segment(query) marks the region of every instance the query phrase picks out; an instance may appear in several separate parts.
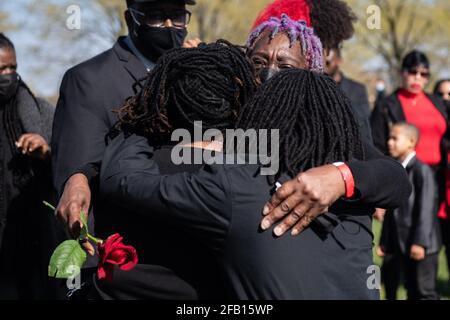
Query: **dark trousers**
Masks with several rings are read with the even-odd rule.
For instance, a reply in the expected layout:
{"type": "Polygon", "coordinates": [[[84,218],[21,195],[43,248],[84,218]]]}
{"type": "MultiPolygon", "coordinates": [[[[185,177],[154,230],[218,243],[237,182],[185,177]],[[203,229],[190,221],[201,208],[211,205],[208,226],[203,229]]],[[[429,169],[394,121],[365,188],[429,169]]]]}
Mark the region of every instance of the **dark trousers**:
{"type": "Polygon", "coordinates": [[[385,256],[382,268],[382,276],[385,287],[386,295],[386,299],[391,300],[396,300],[396,294],[403,274],[404,278],[404,282],[407,292],[408,300],[438,300],[439,296],[436,290],[436,284],[439,253],[434,254],[426,255],[425,259],[421,261],[416,261],[403,254],[388,254],[385,256]]]}
{"type": "MultiPolygon", "coordinates": [[[[177,276],[172,270],[156,265],[150,265],[138,264],[135,268],[129,271],[123,271],[115,267],[112,281],[99,281],[95,275],[96,269],[90,272],[92,281],[87,281],[87,289],[85,293],[80,293],[79,296],[88,295],[83,299],[96,300],[198,300],[197,292],[192,286],[177,276]]],[[[85,275],[89,276],[88,268],[85,275]]],[[[80,297],[75,298],[80,300],[80,297]]]]}
{"type": "Polygon", "coordinates": [[[446,258],[448,270],[450,273],[450,219],[439,219],[441,231],[442,239],[442,243],[445,247],[446,258]]]}

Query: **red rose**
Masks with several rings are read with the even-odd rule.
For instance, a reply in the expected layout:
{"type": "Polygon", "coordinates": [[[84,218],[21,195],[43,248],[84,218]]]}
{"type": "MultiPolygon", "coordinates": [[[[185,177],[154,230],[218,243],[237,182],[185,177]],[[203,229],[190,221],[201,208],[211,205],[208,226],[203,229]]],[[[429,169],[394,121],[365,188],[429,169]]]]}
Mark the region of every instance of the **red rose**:
{"type": "Polygon", "coordinates": [[[135,248],[131,246],[124,245],[122,242],[123,238],[118,234],[114,234],[105,241],[98,245],[99,260],[97,274],[100,280],[104,279],[108,280],[112,280],[113,271],[114,265],[118,265],[121,270],[128,271],[134,268],[138,262],[137,254],[135,248]]]}

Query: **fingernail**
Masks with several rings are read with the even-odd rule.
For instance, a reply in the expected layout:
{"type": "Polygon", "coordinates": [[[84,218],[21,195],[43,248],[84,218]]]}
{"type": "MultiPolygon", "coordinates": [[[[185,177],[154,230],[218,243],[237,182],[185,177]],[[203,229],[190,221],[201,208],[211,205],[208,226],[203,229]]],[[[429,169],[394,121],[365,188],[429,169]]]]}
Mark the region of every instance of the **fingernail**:
{"type": "Polygon", "coordinates": [[[294,236],[298,235],[298,230],[294,229],[293,231],[292,229],[291,235],[294,236]]]}
{"type": "Polygon", "coordinates": [[[264,205],[263,211],[263,215],[267,215],[270,211],[269,207],[266,205],[265,207],[264,205]]]}
{"type": "Polygon", "coordinates": [[[261,227],[263,230],[267,230],[270,226],[270,222],[266,220],[263,220],[261,224],[261,227]]]}
{"type": "Polygon", "coordinates": [[[277,236],[281,236],[282,232],[282,231],[281,227],[276,227],[274,230],[275,235],[277,236]]]}

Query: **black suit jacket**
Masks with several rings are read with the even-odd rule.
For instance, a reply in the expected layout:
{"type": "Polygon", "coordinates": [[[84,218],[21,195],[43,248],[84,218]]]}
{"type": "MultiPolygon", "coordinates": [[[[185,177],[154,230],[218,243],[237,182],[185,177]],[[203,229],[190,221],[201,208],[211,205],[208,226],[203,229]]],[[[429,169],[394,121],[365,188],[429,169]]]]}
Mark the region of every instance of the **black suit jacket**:
{"type": "Polygon", "coordinates": [[[52,162],[54,174],[54,187],[60,196],[66,181],[73,174],[81,171],[90,179],[96,175],[97,171],[86,169],[85,164],[101,163],[105,147],[105,137],[112,125],[116,122],[117,118],[112,110],[120,107],[128,97],[134,96],[139,90],[138,80],[146,76],[146,69],[139,59],[133,55],[124,42],[124,38],[119,38],[117,42],[112,48],[93,58],[74,67],[66,72],[63,78],[60,90],[60,96],[56,110],[53,128],[53,135],[51,144],[52,150],[52,162]]]}
{"type": "Polygon", "coordinates": [[[410,247],[414,244],[422,246],[426,248],[426,253],[431,254],[439,252],[441,244],[440,231],[436,212],[438,203],[437,188],[433,172],[430,168],[415,157],[414,157],[407,166],[408,177],[413,187],[413,191],[408,199],[397,209],[388,211],[385,216],[380,244],[384,247],[387,253],[399,253],[409,255],[410,247]]]}
{"type": "Polygon", "coordinates": [[[342,90],[350,100],[352,109],[355,117],[358,122],[361,136],[362,139],[369,143],[373,143],[372,132],[370,124],[370,108],[369,104],[367,91],[366,87],[362,84],[346,77],[342,74],[342,79],[339,84],[339,85],[342,90]]]}
{"type": "MultiPolygon", "coordinates": [[[[124,216],[122,224],[130,218],[136,223],[146,217],[152,217],[161,221],[160,225],[170,229],[172,225],[176,225],[196,237],[214,253],[222,268],[231,297],[244,299],[378,299],[378,291],[367,288],[368,267],[373,264],[372,249],[371,217],[375,201],[387,207],[398,205],[409,193],[408,183],[405,171],[388,160],[378,176],[371,172],[378,169],[366,164],[364,176],[371,178],[359,182],[368,186],[360,188],[360,196],[364,201],[338,201],[322,219],[316,219],[313,225],[296,238],[286,236],[275,240],[270,232],[261,233],[258,229],[264,204],[270,197],[275,187],[266,176],[259,175],[259,165],[217,165],[207,166],[195,173],[184,173],[173,175],[161,175],[157,164],[153,159],[153,151],[145,138],[133,135],[126,137],[121,133],[108,147],[102,165],[100,183],[101,194],[117,206],[125,206],[135,213],[134,218],[124,216]],[[376,191],[371,189],[370,184],[382,186],[376,191]],[[399,189],[408,192],[398,194],[399,189]]],[[[364,165],[360,160],[353,163],[364,165]]]]}

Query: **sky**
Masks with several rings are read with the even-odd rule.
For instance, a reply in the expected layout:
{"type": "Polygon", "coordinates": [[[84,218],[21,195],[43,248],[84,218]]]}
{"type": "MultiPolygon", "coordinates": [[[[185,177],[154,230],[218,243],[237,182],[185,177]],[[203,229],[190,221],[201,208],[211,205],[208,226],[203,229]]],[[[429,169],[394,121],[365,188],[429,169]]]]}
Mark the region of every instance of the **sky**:
{"type": "MultiPolygon", "coordinates": [[[[92,0],[0,0],[0,10],[9,13],[11,22],[16,25],[16,29],[7,33],[16,46],[19,67],[18,71],[24,80],[37,95],[44,97],[57,97],[62,77],[69,68],[98,54],[112,47],[116,39],[111,32],[110,23],[99,8],[95,7],[92,0]],[[67,26],[67,22],[74,22],[72,12],[65,12],[69,7],[76,5],[80,10],[80,29],[70,30],[67,26]],[[58,9],[53,16],[53,21],[49,21],[45,13],[39,11],[43,2],[57,4],[58,9]],[[33,3],[36,7],[33,12],[28,9],[33,3]]],[[[370,70],[378,68],[384,63],[379,57],[367,62],[366,68],[370,70]]],[[[448,77],[450,73],[448,69],[439,71],[439,75],[448,77]]]]}
{"type": "Polygon", "coordinates": [[[40,1],[30,0],[16,0],[12,1],[0,0],[0,10],[8,12],[10,22],[16,25],[15,29],[6,34],[12,40],[16,48],[18,64],[18,71],[24,81],[40,96],[49,97],[57,95],[62,77],[67,69],[110,48],[114,42],[111,38],[106,36],[102,37],[103,30],[99,29],[94,32],[83,26],[92,23],[93,19],[101,16],[92,5],[90,0],[69,1],[63,0],[46,0],[61,5],[61,11],[56,13],[55,20],[50,23],[44,19],[45,15],[39,12],[30,13],[27,7],[33,3],[38,5],[40,1]],[[73,16],[65,11],[71,5],[79,5],[81,26],[81,30],[69,30],[65,22],[73,16]],[[82,39],[72,41],[71,38],[82,39]],[[81,38],[80,33],[85,33],[81,38]]]}

